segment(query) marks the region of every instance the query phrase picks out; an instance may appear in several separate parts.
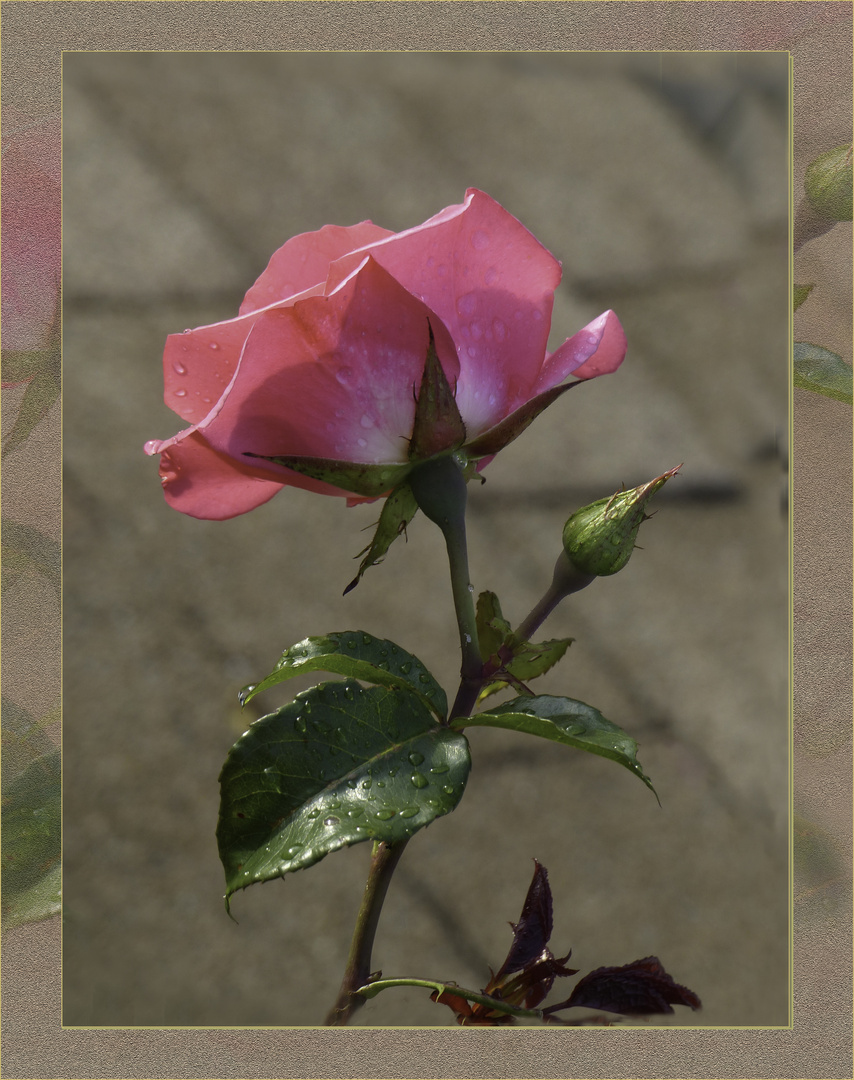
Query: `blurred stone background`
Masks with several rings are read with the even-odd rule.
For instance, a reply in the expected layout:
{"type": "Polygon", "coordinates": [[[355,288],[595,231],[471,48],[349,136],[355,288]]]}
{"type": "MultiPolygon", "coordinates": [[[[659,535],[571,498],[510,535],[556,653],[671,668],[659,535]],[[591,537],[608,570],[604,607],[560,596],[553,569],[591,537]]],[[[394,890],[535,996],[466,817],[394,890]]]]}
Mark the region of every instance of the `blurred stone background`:
{"type": "MultiPolygon", "coordinates": [[[[335,854],[309,870],[237,895],[228,920],[214,835],[221,761],[250,718],[237,708],[237,689],[269,671],[282,650],[308,634],[352,628],[391,638],[422,658],[452,692],[456,684],[455,636],[441,535],[422,516],[351,595],[341,596],[377,510],[287,490],[252,514],[222,523],[194,521],[167,508],[144,440],[173,434],[182,424],[162,403],[161,351],[167,333],[230,317],[275,248],[297,232],[369,218],[395,231],[421,222],[477,185],[505,205],[563,262],[551,347],[611,306],[630,340],[624,368],[563,398],[487,469],[487,484],[469,489],[471,569],[475,589],[493,588],[516,624],[548,584],[564,520],[574,508],[684,462],[683,473],[663,490],[629,567],[564,603],[540,633],[577,638],[566,659],[536,689],[587,700],[639,741],[639,757],[663,801],[613,763],[508,732],[471,731],[474,768],[459,810],[415,836],[393,880],[373,958],[386,974],[448,979],[479,989],[503,960],[537,858],[548,868],[555,901],[553,945],[583,971],[654,954],[705,1002],[701,1013],[678,1011],[678,1025],[786,1025],[789,1015],[787,482],[787,59],[785,54],[271,54],[67,53],[64,58],[64,872],[63,1017],[64,1025],[319,1025],[339,987],[371,848],[366,843],[335,854]]],[[[454,1018],[420,991],[393,990],[373,1000],[357,1016],[361,1025],[450,1025],[454,1018]]],[[[279,701],[316,680],[304,678],[284,687],[279,701]]]]}

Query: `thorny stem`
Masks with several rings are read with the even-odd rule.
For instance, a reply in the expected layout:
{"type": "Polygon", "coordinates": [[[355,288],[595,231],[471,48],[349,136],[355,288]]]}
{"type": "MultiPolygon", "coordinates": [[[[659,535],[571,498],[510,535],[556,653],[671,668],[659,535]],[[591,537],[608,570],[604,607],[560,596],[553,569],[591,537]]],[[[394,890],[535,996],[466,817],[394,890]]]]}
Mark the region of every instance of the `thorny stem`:
{"type": "Polygon", "coordinates": [[[380,841],[374,844],[370,868],[361,906],[358,914],[347,965],[338,997],[325,1022],[327,1026],[342,1026],[347,1024],[355,1011],[365,1003],[365,998],[355,992],[367,982],[371,971],[371,955],[376,931],[385,897],[394,871],[408,840],[403,840],[400,844],[390,845],[380,841]]]}

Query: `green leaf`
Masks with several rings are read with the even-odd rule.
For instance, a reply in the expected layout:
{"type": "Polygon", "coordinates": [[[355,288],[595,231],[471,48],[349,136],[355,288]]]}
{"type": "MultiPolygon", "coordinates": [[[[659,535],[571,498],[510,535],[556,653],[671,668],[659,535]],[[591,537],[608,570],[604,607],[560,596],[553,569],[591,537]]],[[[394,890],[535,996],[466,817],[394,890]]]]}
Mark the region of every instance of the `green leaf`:
{"type": "Polygon", "coordinates": [[[11,783],[4,786],[2,824],[2,914],[4,927],[47,917],[59,911],[59,872],[61,853],[61,785],[60,752],[54,749],[36,759],[11,783]]]}
{"type": "Polygon", "coordinates": [[[607,758],[619,763],[641,779],[658,798],[650,780],[643,771],[637,759],[637,743],[621,729],[603,717],[598,710],[582,702],[568,698],[542,695],[531,697],[521,697],[472,716],[453,719],[450,726],[455,731],[471,726],[490,726],[514,730],[535,735],[607,758]]]}
{"type": "Polygon", "coordinates": [[[297,696],[293,702],[253,723],[230,751],[220,775],[221,799],[217,838],[226,877],[226,906],[235,891],[309,866],[337,849],[367,840],[399,843],[440,816],[453,810],[462,796],[470,768],[469,744],[463,735],[437,725],[417,694],[395,687],[368,687],[349,681],[323,683],[297,696]]]}
{"type": "Polygon", "coordinates": [[[60,379],[51,371],[43,371],[34,376],[27,387],[14,425],[2,448],[2,456],[5,456],[28,439],[32,431],[47,413],[60,395],[60,379]]]}
{"type": "Polygon", "coordinates": [[[368,567],[376,565],[382,561],[394,540],[403,533],[419,508],[409,485],[405,480],[395,488],[385,500],[376,528],[375,534],[370,544],[358,554],[364,556],[357,575],[344,591],[345,595],[355,587],[368,567]]]}
{"type": "Polygon", "coordinates": [[[476,619],[478,631],[478,639],[481,655],[486,660],[496,655],[512,635],[512,628],[503,616],[497,595],[490,591],[484,591],[479,594],[476,607],[476,619]]]}
{"type": "Polygon", "coordinates": [[[390,641],[376,638],[362,631],[344,631],[304,639],[283,653],[273,672],[258,684],[245,687],[239,694],[242,705],[257,694],[297,675],[310,671],[326,671],[385,686],[407,689],[415,692],[424,704],[441,720],[446,719],[448,708],[445,692],[421,662],[414,656],[390,641]]]}
{"type": "Polygon", "coordinates": [[[841,357],[820,346],[802,342],[795,342],[793,351],[794,359],[794,386],[821,394],[850,405],[854,400],[852,392],[852,368],[843,361],[841,357]]]}
{"type": "Polygon", "coordinates": [[[3,592],[27,574],[40,574],[50,582],[59,600],[61,585],[61,557],[59,544],[46,535],[27,525],[4,519],[2,523],[2,586],[3,592]]]}
{"type": "Polygon", "coordinates": [[[794,285],[793,300],[793,311],[797,311],[807,298],[815,286],[814,283],[806,285],[794,285]]]}
{"type": "Polygon", "coordinates": [[[488,681],[479,695],[479,702],[501,690],[508,682],[512,684],[527,683],[544,674],[560,660],[574,639],[552,639],[538,643],[533,643],[518,637],[503,616],[497,596],[493,592],[485,591],[479,595],[477,605],[477,618],[479,647],[486,666],[485,670],[486,678],[491,680],[495,675],[495,681],[488,681]]]}

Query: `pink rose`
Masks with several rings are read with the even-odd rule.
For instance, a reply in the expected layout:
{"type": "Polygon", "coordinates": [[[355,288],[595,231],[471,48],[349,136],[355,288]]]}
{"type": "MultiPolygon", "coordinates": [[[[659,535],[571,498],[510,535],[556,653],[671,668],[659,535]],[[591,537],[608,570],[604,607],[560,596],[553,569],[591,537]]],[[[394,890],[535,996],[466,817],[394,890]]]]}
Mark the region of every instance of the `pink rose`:
{"type": "Polygon", "coordinates": [[[585,379],[616,370],[625,356],[626,340],[616,316],[608,310],[550,354],[546,351],[554,294],[560,279],[560,263],[512,216],[483,192],[470,188],[462,205],[453,205],[416,227],[396,234],[367,221],[351,227],[330,226],[295,237],[280,248],[246,296],[237,318],[168,337],[164,355],[165,401],[190,426],[170,439],[146,443],[147,454],[160,454],[160,476],[169,505],[198,518],[225,519],[250,511],[288,485],[359,501],[387,492],[408,472],[416,404],[431,340],[455,404],[455,424],[438,422],[430,454],[459,450],[481,464],[516,435],[567,386],[559,386],[569,374],[585,379]],[[289,468],[272,459],[293,459],[289,468]],[[309,467],[319,459],[328,469],[309,467]]]}

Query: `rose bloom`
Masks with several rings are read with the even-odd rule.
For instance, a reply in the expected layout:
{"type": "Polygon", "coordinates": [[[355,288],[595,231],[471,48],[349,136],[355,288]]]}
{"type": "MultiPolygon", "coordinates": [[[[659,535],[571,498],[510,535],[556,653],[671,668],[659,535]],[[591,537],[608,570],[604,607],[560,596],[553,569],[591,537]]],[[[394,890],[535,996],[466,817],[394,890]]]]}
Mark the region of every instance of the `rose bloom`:
{"type": "Polygon", "coordinates": [[[560,264],[518,221],[485,193],[470,188],[462,204],[449,206],[419,226],[395,234],[368,221],[349,227],[330,226],[296,236],[279,249],[246,295],[237,318],[169,336],[164,353],[165,403],[189,425],[172,438],[147,442],[145,452],[160,455],[160,476],[169,505],[199,519],[227,519],[254,509],[287,485],[347,498],[351,504],[387,492],[415,463],[409,454],[417,400],[431,339],[455,404],[454,443],[432,445],[431,454],[458,451],[481,465],[521,430],[551,398],[536,400],[572,375],[585,380],[615,370],[625,357],[626,339],[614,312],[605,312],[549,354],[547,347],[554,293],[561,277],[560,264]],[[327,468],[324,477],[344,476],[343,465],[364,465],[365,485],[349,476],[346,488],[267,459],[292,457],[342,464],[341,473],[327,468]]]}

